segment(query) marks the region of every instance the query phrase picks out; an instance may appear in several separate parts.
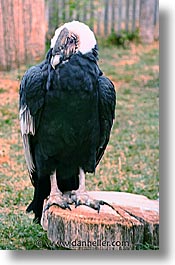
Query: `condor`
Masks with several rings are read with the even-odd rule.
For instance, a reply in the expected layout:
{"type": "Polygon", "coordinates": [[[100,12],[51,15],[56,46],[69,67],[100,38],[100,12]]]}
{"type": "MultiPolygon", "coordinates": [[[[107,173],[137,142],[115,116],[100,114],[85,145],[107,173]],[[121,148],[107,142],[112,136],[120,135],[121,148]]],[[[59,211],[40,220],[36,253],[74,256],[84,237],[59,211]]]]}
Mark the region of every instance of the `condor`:
{"type": "Polygon", "coordinates": [[[55,31],[55,34],[51,41],[51,45],[45,60],[41,63],[28,69],[22,79],[20,86],[20,98],[19,109],[21,131],[25,157],[31,181],[34,187],[34,195],[33,200],[27,208],[28,212],[33,211],[35,215],[34,220],[39,223],[41,219],[44,199],[49,197],[45,210],[54,204],[66,209],[73,203],[77,206],[82,204],[93,208],[98,211],[100,210],[100,205],[107,204],[103,201],[90,198],[86,191],[85,184],[85,176],[86,172],[93,173],[103,155],[109,140],[111,128],[113,123],[116,100],[116,95],[113,83],[108,78],[104,76],[97,64],[98,51],[95,36],[88,26],[83,23],[76,21],[66,23],[55,31]]]}

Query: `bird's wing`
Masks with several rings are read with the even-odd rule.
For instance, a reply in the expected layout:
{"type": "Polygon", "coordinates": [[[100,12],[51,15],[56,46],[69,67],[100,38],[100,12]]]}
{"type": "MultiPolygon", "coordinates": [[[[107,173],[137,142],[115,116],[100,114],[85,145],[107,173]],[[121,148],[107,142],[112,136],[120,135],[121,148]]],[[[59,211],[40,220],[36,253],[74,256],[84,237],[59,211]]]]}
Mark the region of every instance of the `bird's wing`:
{"type": "Polygon", "coordinates": [[[44,102],[46,82],[47,78],[47,64],[44,60],[41,64],[34,66],[27,70],[22,79],[20,86],[19,117],[20,121],[20,125],[25,156],[26,161],[30,177],[35,168],[33,158],[32,156],[31,137],[34,136],[39,125],[39,119],[44,102]]]}
{"type": "Polygon", "coordinates": [[[99,102],[99,110],[100,130],[100,143],[97,149],[96,158],[96,166],[97,166],[103,155],[109,140],[110,134],[111,129],[115,115],[116,95],[116,94],[113,83],[106,77],[104,76],[100,76],[98,80],[99,102]]]}

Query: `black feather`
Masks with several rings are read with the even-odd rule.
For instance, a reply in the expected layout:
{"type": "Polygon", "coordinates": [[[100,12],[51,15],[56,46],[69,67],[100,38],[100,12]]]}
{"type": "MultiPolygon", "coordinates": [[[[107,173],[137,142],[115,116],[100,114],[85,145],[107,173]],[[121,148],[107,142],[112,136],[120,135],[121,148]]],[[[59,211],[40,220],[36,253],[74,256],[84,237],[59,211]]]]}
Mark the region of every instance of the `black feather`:
{"type": "Polygon", "coordinates": [[[100,142],[99,146],[97,150],[96,159],[96,166],[97,166],[101,159],[103,155],[107,145],[109,141],[110,134],[113,122],[115,115],[116,95],[116,94],[113,83],[106,77],[104,76],[100,76],[98,80],[99,101],[99,111],[100,131],[100,142]]]}

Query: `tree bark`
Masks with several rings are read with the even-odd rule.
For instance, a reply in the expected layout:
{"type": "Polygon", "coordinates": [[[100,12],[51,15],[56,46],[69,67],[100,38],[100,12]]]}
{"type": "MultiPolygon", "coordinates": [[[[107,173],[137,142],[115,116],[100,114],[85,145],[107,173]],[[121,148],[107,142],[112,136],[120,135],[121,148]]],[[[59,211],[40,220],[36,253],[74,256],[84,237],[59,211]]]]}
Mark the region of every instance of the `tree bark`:
{"type": "Polygon", "coordinates": [[[34,60],[41,59],[45,51],[45,15],[44,0],[38,0],[34,1],[26,0],[0,0],[0,64],[0,70],[8,70],[19,67],[22,64],[28,64],[33,62],[34,60]]]}
{"type": "Polygon", "coordinates": [[[72,205],[70,210],[64,210],[56,206],[53,206],[42,215],[42,226],[47,232],[48,238],[56,245],[70,249],[96,249],[119,250],[121,249],[126,250],[143,249],[145,246],[154,249],[158,249],[159,243],[159,205],[158,201],[150,200],[144,196],[121,192],[89,192],[90,196],[96,199],[103,200],[113,205],[114,210],[106,205],[102,206],[99,214],[94,210],[86,206],[80,206],[76,208],[72,205]]]}

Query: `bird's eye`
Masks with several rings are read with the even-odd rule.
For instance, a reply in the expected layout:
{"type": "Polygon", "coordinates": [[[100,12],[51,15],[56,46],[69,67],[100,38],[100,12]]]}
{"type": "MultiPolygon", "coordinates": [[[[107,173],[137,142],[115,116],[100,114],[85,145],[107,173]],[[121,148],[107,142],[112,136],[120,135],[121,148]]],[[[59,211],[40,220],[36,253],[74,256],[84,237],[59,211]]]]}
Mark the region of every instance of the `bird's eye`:
{"type": "Polygon", "coordinates": [[[73,39],[70,39],[70,44],[74,43],[73,42],[73,39]]]}

